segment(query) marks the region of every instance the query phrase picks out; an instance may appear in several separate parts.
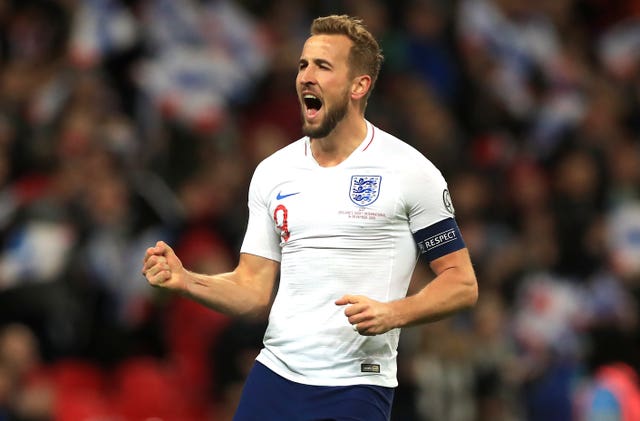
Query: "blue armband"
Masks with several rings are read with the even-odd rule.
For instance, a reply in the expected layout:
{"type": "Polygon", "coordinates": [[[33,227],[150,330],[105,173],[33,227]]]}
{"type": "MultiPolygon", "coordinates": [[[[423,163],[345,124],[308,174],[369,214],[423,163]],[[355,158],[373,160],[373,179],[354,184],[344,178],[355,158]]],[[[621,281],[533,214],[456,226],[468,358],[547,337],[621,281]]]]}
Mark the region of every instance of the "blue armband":
{"type": "Polygon", "coordinates": [[[430,262],[449,253],[462,249],[466,247],[455,219],[451,218],[447,218],[412,234],[421,254],[430,262]]]}

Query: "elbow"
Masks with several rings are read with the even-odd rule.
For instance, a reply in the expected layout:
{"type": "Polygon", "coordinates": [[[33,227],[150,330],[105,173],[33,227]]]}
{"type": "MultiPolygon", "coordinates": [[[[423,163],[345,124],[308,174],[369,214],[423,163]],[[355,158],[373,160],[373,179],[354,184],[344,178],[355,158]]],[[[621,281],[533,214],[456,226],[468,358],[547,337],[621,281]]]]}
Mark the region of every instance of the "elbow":
{"type": "Polygon", "coordinates": [[[269,310],[270,306],[255,306],[242,313],[238,315],[241,318],[252,320],[260,320],[268,318],[269,310]]]}
{"type": "Polygon", "coordinates": [[[271,305],[271,300],[259,297],[255,297],[255,300],[248,300],[244,303],[248,305],[246,305],[239,310],[234,316],[245,319],[252,320],[260,320],[268,317],[271,305]]]}
{"type": "Polygon", "coordinates": [[[473,308],[477,304],[479,296],[479,289],[477,281],[475,275],[471,275],[465,284],[465,297],[464,302],[467,309],[473,308]]]}
{"type": "Polygon", "coordinates": [[[478,281],[474,275],[468,282],[467,293],[467,308],[473,308],[478,302],[478,296],[480,293],[478,289],[478,281]]]}

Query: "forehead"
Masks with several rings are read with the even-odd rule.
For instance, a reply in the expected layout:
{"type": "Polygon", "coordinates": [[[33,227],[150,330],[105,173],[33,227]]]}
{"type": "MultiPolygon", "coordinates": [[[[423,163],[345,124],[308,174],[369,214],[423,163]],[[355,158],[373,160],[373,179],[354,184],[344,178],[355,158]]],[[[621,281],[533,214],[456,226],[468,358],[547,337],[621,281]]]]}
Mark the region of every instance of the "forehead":
{"type": "Polygon", "coordinates": [[[308,38],[305,43],[301,55],[301,59],[311,60],[318,59],[324,59],[331,62],[334,62],[342,60],[347,61],[352,42],[346,35],[335,35],[322,34],[318,35],[314,35],[308,38]]]}

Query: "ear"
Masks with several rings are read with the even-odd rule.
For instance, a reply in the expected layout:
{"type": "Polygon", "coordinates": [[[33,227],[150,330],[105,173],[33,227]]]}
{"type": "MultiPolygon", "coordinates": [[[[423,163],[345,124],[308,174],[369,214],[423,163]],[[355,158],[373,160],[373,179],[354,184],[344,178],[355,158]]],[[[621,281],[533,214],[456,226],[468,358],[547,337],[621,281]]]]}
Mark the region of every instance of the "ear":
{"type": "Polygon", "coordinates": [[[351,98],[355,100],[359,100],[365,97],[369,91],[371,87],[371,83],[372,81],[370,75],[362,75],[354,77],[351,89],[351,98]]]}

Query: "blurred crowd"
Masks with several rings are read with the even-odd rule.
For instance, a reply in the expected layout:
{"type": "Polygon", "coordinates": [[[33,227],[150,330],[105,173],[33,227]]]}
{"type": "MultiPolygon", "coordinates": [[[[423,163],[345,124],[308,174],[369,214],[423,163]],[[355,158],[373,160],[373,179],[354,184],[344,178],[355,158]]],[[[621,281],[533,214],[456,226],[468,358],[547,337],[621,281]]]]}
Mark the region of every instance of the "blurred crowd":
{"type": "MultiPolygon", "coordinates": [[[[449,182],[458,221],[474,261],[481,288],[477,308],[441,322],[403,330],[399,353],[399,381],[392,418],[397,421],[640,420],[640,56],[640,0],[305,0],[0,0],[0,421],[230,420],[245,376],[261,344],[265,320],[234,320],[148,286],[139,271],[144,250],[161,238],[174,246],[188,269],[211,273],[233,269],[247,219],[246,194],[252,171],[261,158],[300,137],[300,119],[294,83],[300,49],[314,17],[336,12],[360,16],[380,41],[386,60],[365,117],[414,146],[439,167],[449,182]]],[[[415,291],[432,277],[427,267],[419,263],[410,290],[415,291]]]]}

